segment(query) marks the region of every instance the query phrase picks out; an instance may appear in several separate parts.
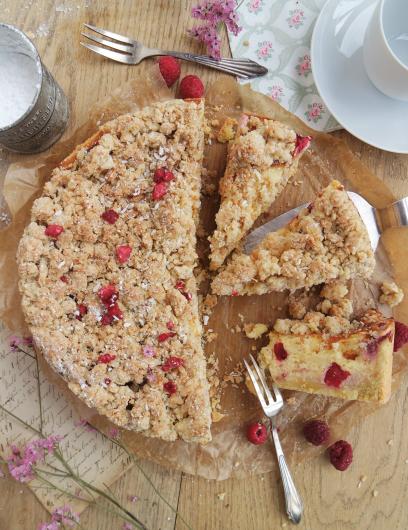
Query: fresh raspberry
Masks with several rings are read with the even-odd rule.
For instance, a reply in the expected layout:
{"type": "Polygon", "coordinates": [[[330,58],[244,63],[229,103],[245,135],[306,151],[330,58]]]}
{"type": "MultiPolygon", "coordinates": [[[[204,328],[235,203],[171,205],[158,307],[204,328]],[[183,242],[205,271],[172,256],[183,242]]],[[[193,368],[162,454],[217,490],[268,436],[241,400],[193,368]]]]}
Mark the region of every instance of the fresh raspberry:
{"type": "Polygon", "coordinates": [[[194,99],[201,98],[204,93],[204,86],[200,78],[194,75],[187,75],[181,80],[179,88],[180,97],[183,99],[194,99]]]}
{"type": "Polygon", "coordinates": [[[328,441],[330,434],[330,430],[328,425],[325,421],[319,420],[311,420],[304,425],[303,429],[303,433],[307,441],[317,446],[321,445],[328,441]]]}
{"type": "Polygon", "coordinates": [[[120,263],[124,263],[128,260],[130,256],[133,248],[127,245],[121,245],[116,248],[116,257],[118,262],[120,263]]]}
{"type": "Polygon", "coordinates": [[[331,386],[337,388],[341,386],[342,382],[346,380],[351,374],[347,371],[342,369],[337,363],[333,362],[328,369],[324,377],[324,381],[327,386],[331,386]]]}
{"type": "Polygon", "coordinates": [[[81,321],[83,316],[86,314],[87,314],[88,310],[87,306],[83,304],[79,304],[76,309],[75,314],[76,319],[80,320],[81,321]]]}
{"type": "Polygon", "coordinates": [[[165,361],[161,367],[164,372],[167,372],[180,367],[185,365],[184,364],[184,360],[181,358],[174,356],[169,356],[165,361]]]}
{"type": "Polygon", "coordinates": [[[58,238],[58,237],[64,230],[65,229],[61,226],[56,224],[51,224],[47,226],[44,233],[48,236],[54,238],[58,238]]]}
{"type": "Polygon", "coordinates": [[[247,427],[247,437],[248,441],[256,445],[260,445],[266,442],[267,436],[267,430],[265,425],[259,422],[251,424],[247,427]]]}
{"type": "Polygon", "coordinates": [[[61,281],[65,283],[68,283],[69,279],[66,275],[62,275],[60,278],[60,282],[61,281]]]}
{"type": "Polygon", "coordinates": [[[98,293],[101,300],[108,308],[111,305],[115,304],[119,296],[118,292],[115,285],[109,284],[99,289],[98,293]]]}
{"type": "Polygon", "coordinates": [[[233,297],[234,295],[234,297],[239,295],[238,291],[234,290],[233,290],[231,294],[233,297]]]}
{"type": "Polygon", "coordinates": [[[172,332],[166,332],[164,333],[163,333],[158,336],[158,341],[161,342],[159,343],[164,342],[170,338],[176,336],[176,333],[172,332]]]}
{"type": "Polygon", "coordinates": [[[274,344],[274,352],[275,356],[278,361],[282,361],[286,359],[288,356],[288,354],[285,348],[284,347],[283,343],[279,342],[278,342],[274,344]]]}
{"type": "Polygon", "coordinates": [[[366,344],[366,349],[365,353],[369,359],[374,359],[377,355],[380,343],[387,339],[388,339],[392,336],[390,334],[386,334],[372,340],[366,344]]]}
{"type": "Polygon", "coordinates": [[[101,364],[107,364],[116,359],[116,355],[107,353],[105,354],[103,354],[99,355],[98,359],[98,363],[101,364]]]}
{"type": "Polygon", "coordinates": [[[353,453],[352,446],[348,442],[343,440],[339,440],[328,448],[330,461],[335,468],[340,471],[346,470],[352,462],[353,458],[353,453]]]}
{"type": "Polygon", "coordinates": [[[309,136],[302,136],[297,134],[296,137],[296,142],[294,150],[292,154],[293,157],[299,156],[302,152],[308,148],[311,142],[312,138],[309,136]]]}
{"type": "Polygon", "coordinates": [[[116,303],[112,305],[107,309],[107,315],[112,318],[112,322],[114,320],[122,320],[123,318],[123,314],[117,303],[116,303]]]}
{"type": "Polygon", "coordinates": [[[177,391],[177,386],[175,382],[173,381],[167,381],[163,386],[164,389],[167,393],[170,396],[176,393],[177,391]]]}
{"type": "Polygon", "coordinates": [[[114,224],[118,219],[119,218],[119,214],[115,211],[111,209],[107,209],[101,216],[101,218],[110,224],[114,224]]]}
{"type": "Polygon", "coordinates": [[[175,329],[175,325],[172,321],[168,321],[166,324],[167,329],[171,331],[175,329]]]}
{"type": "Polygon", "coordinates": [[[401,348],[402,346],[408,342],[408,326],[400,322],[396,321],[395,324],[395,328],[394,349],[393,347],[394,352],[395,352],[401,348]]]}
{"type": "Polygon", "coordinates": [[[168,186],[166,182],[158,182],[160,183],[156,183],[153,189],[152,196],[153,200],[155,201],[159,200],[165,196],[168,190],[168,186]]]}
{"type": "Polygon", "coordinates": [[[175,178],[174,174],[170,171],[167,171],[166,169],[163,179],[164,182],[170,182],[175,179],[175,178]]]}
{"type": "Polygon", "coordinates": [[[180,64],[178,60],[173,57],[169,56],[161,56],[158,62],[161,74],[165,81],[168,87],[170,87],[176,82],[180,75],[180,64]]]}

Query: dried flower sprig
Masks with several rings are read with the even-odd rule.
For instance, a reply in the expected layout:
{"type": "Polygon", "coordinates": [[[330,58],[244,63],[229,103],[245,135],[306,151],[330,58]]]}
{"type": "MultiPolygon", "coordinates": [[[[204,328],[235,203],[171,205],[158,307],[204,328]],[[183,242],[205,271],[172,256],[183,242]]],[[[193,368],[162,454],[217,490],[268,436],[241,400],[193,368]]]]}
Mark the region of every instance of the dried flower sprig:
{"type": "MultiPolygon", "coordinates": [[[[20,351],[36,360],[36,370],[40,415],[40,427],[36,428],[19,417],[0,404],[0,410],[22,425],[36,437],[21,447],[10,446],[11,454],[7,459],[0,462],[7,465],[11,476],[19,482],[26,483],[35,479],[40,485],[33,485],[34,489],[44,488],[56,490],[70,498],[94,504],[100,509],[118,516],[124,521],[123,528],[127,530],[139,529],[146,530],[146,526],[130,511],[123,506],[107,486],[105,490],[98,488],[84,480],[71,467],[62,452],[60,444],[64,437],[56,435],[46,435],[43,431],[42,404],[40,381],[40,374],[36,355],[25,350],[22,346],[32,347],[31,339],[21,339],[17,337],[11,337],[10,344],[12,351],[20,351]],[[79,486],[75,494],[55,482],[64,478],[79,486]],[[103,499],[107,501],[107,505],[100,503],[97,499],[103,499]],[[54,463],[49,459],[54,458],[54,463]]],[[[40,525],[38,530],[59,530],[63,528],[71,528],[82,529],[77,515],[68,504],[54,510],[51,515],[51,521],[40,525]]],[[[112,428],[107,435],[100,431],[103,436],[122,449],[133,461],[159,497],[179,518],[186,526],[190,530],[191,528],[172,505],[164,498],[146,473],[141,467],[136,458],[124,445],[119,439],[120,435],[118,428],[112,428]]],[[[78,426],[90,427],[86,421],[81,421],[78,426]]]]}
{"type": "Polygon", "coordinates": [[[191,13],[193,18],[204,21],[203,24],[195,26],[189,31],[190,35],[202,42],[206,45],[209,55],[215,59],[220,60],[221,56],[221,41],[218,32],[219,28],[223,24],[236,36],[242,29],[239,25],[239,16],[237,11],[240,5],[237,4],[236,0],[203,0],[197,5],[193,7],[191,13]]]}

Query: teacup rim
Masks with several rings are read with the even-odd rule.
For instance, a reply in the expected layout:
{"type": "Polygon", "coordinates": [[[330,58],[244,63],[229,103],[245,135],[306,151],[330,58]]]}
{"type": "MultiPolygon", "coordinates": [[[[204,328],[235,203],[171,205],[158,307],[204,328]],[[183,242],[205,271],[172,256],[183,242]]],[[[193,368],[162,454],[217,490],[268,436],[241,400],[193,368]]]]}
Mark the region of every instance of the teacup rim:
{"type": "Polygon", "coordinates": [[[384,5],[386,1],[390,1],[388,0],[380,0],[379,7],[379,18],[381,35],[386,46],[386,47],[393,58],[408,74],[408,65],[407,65],[401,61],[401,60],[395,53],[390,46],[387,38],[384,31],[383,16],[384,5]]]}

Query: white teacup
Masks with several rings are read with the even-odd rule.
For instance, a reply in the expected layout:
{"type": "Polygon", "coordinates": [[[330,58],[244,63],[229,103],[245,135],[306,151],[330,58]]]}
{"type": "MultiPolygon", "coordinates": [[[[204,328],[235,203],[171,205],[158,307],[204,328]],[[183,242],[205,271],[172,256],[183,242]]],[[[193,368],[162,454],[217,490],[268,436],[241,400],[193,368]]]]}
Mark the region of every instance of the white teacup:
{"type": "Polygon", "coordinates": [[[379,0],[366,32],[364,42],[364,64],[369,78],[378,89],[388,96],[408,102],[408,0],[379,0]]]}

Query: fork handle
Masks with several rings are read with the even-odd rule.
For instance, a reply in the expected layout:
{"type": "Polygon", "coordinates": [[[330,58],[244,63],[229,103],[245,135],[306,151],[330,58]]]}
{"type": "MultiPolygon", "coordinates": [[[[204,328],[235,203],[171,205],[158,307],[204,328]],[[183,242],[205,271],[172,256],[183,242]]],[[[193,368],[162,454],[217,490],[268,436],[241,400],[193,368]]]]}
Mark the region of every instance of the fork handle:
{"type": "Polygon", "coordinates": [[[303,504],[293,481],[291,474],[287,465],[280,441],[274,418],[273,417],[270,421],[272,436],[278,461],[280,471],[284,489],[286,509],[289,518],[293,523],[297,524],[300,522],[303,511],[303,504]]]}
{"type": "Polygon", "coordinates": [[[170,51],[162,51],[156,55],[169,55],[184,60],[204,65],[236,76],[245,79],[249,79],[264,75],[268,72],[267,68],[249,59],[229,59],[225,58],[220,60],[216,60],[204,55],[197,55],[189,53],[170,51]]]}

